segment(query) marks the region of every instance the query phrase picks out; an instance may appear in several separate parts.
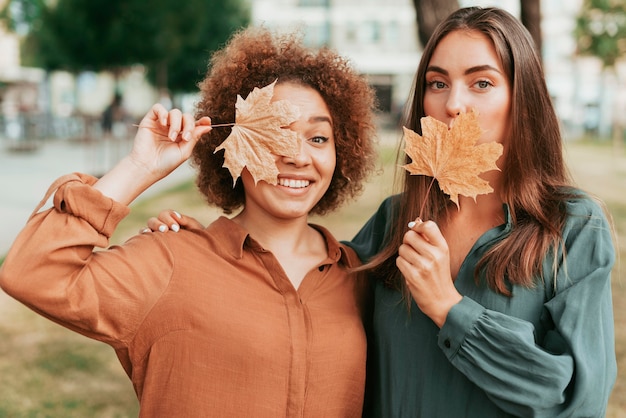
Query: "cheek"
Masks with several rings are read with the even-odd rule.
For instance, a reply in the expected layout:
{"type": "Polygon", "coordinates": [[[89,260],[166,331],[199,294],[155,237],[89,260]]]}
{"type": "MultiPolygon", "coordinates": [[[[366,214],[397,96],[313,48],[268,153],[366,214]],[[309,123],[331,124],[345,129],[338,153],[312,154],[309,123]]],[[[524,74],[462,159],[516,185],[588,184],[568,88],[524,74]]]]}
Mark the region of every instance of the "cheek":
{"type": "Polygon", "coordinates": [[[333,149],[332,153],[326,153],[317,157],[317,169],[319,174],[322,179],[328,183],[330,183],[334,174],[336,166],[336,157],[334,149],[333,149]]]}
{"type": "Polygon", "coordinates": [[[327,177],[332,178],[333,175],[336,167],[336,158],[334,155],[328,157],[324,164],[324,171],[327,177]]]}
{"type": "Polygon", "coordinates": [[[441,106],[438,105],[434,99],[432,95],[427,94],[424,96],[423,103],[424,113],[428,116],[429,116],[433,117],[437,119],[437,113],[438,113],[441,106]]]}

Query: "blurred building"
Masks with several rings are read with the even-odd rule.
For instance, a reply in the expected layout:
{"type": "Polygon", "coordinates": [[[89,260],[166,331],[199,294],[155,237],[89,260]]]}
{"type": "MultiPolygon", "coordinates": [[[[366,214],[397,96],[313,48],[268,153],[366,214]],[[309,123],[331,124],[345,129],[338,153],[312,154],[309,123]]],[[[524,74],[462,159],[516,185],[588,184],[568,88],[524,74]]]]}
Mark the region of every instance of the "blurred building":
{"type": "MultiPolygon", "coordinates": [[[[254,0],[252,9],[253,23],[281,30],[302,30],[308,43],[313,46],[329,45],[350,58],[358,70],[367,75],[378,94],[382,110],[393,120],[405,103],[421,52],[417,37],[415,11],[412,0],[254,0]]],[[[613,120],[626,112],[619,98],[626,98],[626,69],[623,64],[617,68],[616,77],[606,77],[598,60],[588,57],[575,57],[576,44],[573,35],[576,15],[583,0],[542,0],[543,59],[548,86],[567,137],[577,137],[589,129],[607,137],[613,120]]],[[[499,6],[519,17],[520,0],[459,0],[460,6],[499,6]]]]}
{"type": "MultiPolygon", "coordinates": [[[[380,122],[394,127],[406,101],[421,54],[417,33],[415,11],[412,0],[251,0],[252,23],[281,31],[301,30],[306,43],[312,46],[330,46],[351,60],[357,70],[366,75],[377,93],[382,113],[380,122]]],[[[549,88],[567,136],[575,137],[589,129],[607,137],[612,123],[617,117],[625,115],[626,86],[626,66],[618,66],[615,76],[606,76],[596,59],[575,57],[575,42],[573,35],[576,14],[583,0],[542,0],[543,59],[549,88]]],[[[19,44],[17,36],[0,28],[0,112],[5,116],[21,112],[42,111],[62,118],[77,114],[97,117],[114,96],[114,79],[108,74],[84,73],[76,77],[64,72],[48,74],[39,69],[21,67],[19,60],[19,44]]],[[[122,82],[125,106],[131,114],[142,115],[160,96],[145,80],[143,68],[138,66],[130,70],[122,82]]],[[[497,5],[518,16],[520,0],[479,1],[459,0],[461,6],[478,5],[482,6],[497,5]]],[[[180,105],[186,110],[191,110],[196,97],[190,94],[180,105]]]]}
{"type": "Polygon", "coordinates": [[[22,67],[20,64],[20,58],[19,39],[17,35],[10,33],[4,28],[0,26],[0,100],[2,113],[9,113],[13,114],[23,110],[36,108],[38,105],[38,90],[39,84],[44,78],[45,72],[40,69],[22,67]]]}
{"type": "Polygon", "coordinates": [[[419,61],[419,47],[415,20],[415,10],[411,0],[255,0],[252,5],[253,24],[262,25],[275,30],[284,31],[301,30],[307,44],[314,47],[329,46],[336,49],[343,55],[349,58],[357,70],[366,75],[377,93],[380,107],[388,121],[392,123],[402,109],[419,61]]]}

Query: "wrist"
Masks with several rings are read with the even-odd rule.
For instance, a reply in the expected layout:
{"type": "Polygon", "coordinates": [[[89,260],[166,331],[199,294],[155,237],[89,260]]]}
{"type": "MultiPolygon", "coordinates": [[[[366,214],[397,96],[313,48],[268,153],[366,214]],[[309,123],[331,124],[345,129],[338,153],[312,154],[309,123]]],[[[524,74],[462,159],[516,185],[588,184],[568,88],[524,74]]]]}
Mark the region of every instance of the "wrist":
{"type": "Polygon", "coordinates": [[[161,178],[157,173],[130,156],[126,156],[121,160],[108,172],[104,175],[94,184],[94,188],[98,190],[106,196],[113,199],[122,204],[126,205],[130,204],[133,200],[149,187],[161,178]]]}
{"type": "Polygon", "coordinates": [[[458,294],[451,298],[446,301],[442,303],[441,308],[436,314],[431,316],[431,318],[439,328],[443,327],[446,321],[448,315],[451,309],[463,299],[462,295],[458,294]]]}

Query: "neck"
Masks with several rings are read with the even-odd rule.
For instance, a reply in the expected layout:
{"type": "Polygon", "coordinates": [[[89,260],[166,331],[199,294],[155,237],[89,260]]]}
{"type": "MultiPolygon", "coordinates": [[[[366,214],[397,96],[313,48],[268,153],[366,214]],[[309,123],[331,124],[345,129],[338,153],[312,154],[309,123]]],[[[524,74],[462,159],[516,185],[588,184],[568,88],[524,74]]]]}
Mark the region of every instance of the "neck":
{"type": "Polygon", "coordinates": [[[247,210],[244,208],[241,213],[234,217],[233,221],[245,228],[255,240],[261,244],[264,248],[269,250],[276,254],[286,252],[285,248],[292,252],[306,242],[306,238],[312,229],[308,225],[308,217],[300,217],[287,219],[283,219],[270,216],[264,213],[259,213],[247,210]]]}
{"type": "Polygon", "coordinates": [[[477,196],[476,200],[470,197],[459,196],[459,209],[452,206],[448,213],[449,219],[457,219],[455,220],[465,219],[471,222],[485,225],[487,224],[491,227],[497,226],[504,222],[504,218],[502,206],[503,202],[497,193],[489,193],[491,194],[477,196]]]}

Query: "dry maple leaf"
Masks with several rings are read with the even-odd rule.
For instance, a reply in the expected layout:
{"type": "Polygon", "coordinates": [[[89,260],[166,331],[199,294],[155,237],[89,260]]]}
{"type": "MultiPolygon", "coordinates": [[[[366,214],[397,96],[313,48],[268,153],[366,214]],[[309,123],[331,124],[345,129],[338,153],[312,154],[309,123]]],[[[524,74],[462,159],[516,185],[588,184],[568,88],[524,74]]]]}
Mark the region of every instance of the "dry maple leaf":
{"type": "Polygon", "coordinates": [[[477,175],[492,170],[500,170],[495,163],[502,153],[503,147],[498,143],[490,143],[476,144],[482,132],[478,122],[478,114],[473,111],[458,116],[450,130],[447,125],[431,117],[421,118],[422,136],[409,129],[403,127],[406,140],[405,152],[411,158],[412,163],[402,166],[413,175],[426,175],[438,180],[439,186],[444,193],[448,194],[451,200],[459,207],[458,194],[474,198],[479,194],[486,194],[494,191],[488,182],[477,175]]]}
{"type": "Polygon", "coordinates": [[[277,184],[278,170],[275,163],[275,155],[293,157],[297,155],[300,150],[300,140],[298,134],[287,127],[299,118],[299,108],[286,100],[271,102],[276,81],[262,88],[256,88],[244,99],[238,95],[235,107],[236,111],[235,123],[230,134],[226,139],[215,151],[225,150],[223,167],[228,168],[235,183],[245,166],[253,177],[256,183],[261,180],[271,184],[277,184]]]}

